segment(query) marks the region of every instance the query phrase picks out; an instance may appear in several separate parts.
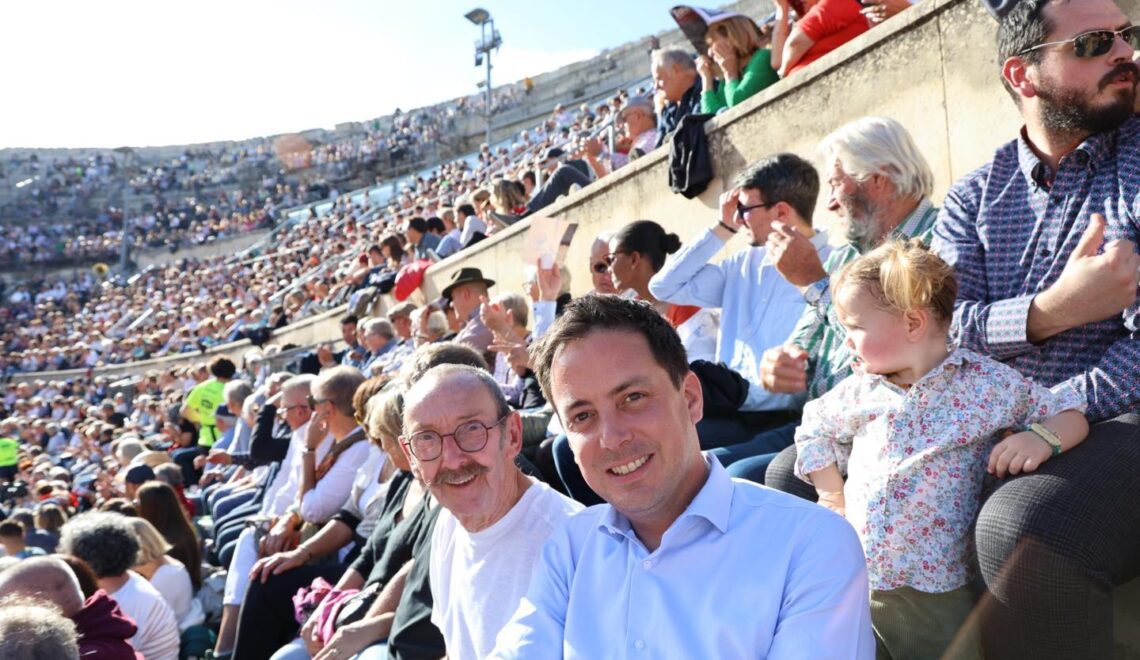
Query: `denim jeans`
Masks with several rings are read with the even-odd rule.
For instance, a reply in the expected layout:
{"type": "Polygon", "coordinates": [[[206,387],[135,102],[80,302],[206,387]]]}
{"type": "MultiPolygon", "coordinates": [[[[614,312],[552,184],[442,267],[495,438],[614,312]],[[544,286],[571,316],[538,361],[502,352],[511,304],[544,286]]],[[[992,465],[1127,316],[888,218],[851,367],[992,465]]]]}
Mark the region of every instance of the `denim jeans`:
{"type": "Polygon", "coordinates": [[[748,440],[728,446],[710,449],[709,454],[717,457],[726,469],[730,476],[745,479],[763,485],[765,473],[770,462],[784,449],[793,443],[797,423],[790,423],[757,434],[748,440]]]}

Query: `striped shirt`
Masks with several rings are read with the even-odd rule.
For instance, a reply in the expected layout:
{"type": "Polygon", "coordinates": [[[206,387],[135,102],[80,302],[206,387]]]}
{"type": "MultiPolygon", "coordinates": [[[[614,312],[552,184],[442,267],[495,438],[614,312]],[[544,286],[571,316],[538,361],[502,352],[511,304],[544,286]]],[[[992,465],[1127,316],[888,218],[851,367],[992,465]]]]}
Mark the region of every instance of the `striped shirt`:
{"type": "Polygon", "coordinates": [[[1067,384],[1087,397],[1089,421],[1098,421],[1136,410],[1140,397],[1140,342],[1137,337],[1138,309],[1135,303],[1120,315],[1058,334],[1036,345],[1028,341],[1029,306],[1036,294],[1055,283],[1087,226],[1092,213],[1102,213],[1107,221],[1106,240],[1123,239],[1139,242],[1137,220],[1140,216],[1140,119],[1132,118],[1114,132],[1092,136],[1061,160],[1055,173],[1037,158],[1024,136],[999,148],[992,161],[958,181],[948,193],[936,227],[932,248],[957,270],[960,289],[955,318],[960,344],[1003,361],[1044,386],[1067,384]]]}
{"type": "MultiPolygon", "coordinates": [[[[851,374],[851,354],[845,345],[846,331],[839,321],[836,310],[831,303],[831,292],[828,286],[816,303],[807,305],[788,342],[800,346],[808,353],[808,397],[812,400],[821,396],[851,374]]],[[[924,198],[919,204],[891,233],[890,238],[919,238],[928,244],[938,211],[929,200],[924,198]]],[[[852,242],[833,251],[824,265],[828,280],[844,266],[861,255],[859,248],[852,242]]]]}

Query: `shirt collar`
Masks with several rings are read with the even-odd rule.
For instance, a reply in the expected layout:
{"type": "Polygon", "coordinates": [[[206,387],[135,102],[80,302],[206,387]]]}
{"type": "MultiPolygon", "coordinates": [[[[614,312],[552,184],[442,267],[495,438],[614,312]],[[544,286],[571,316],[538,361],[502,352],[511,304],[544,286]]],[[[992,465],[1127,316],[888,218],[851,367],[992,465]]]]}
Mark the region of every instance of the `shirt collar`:
{"type": "Polygon", "coordinates": [[[892,235],[896,237],[912,238],[922,233],[926,228],[928,217],[935,212],[932,202],[924,196],[913,211],[905,217],[893,231],[892,235]]]}
{"type": "MultiPolygon", "coordinates": [[[[1019,166],[1027,181],[1036,188],[1047,190],[1051,189],[1056,174],[1049,165],[1043,162],[1032,149],[1025,126],[1020,131],[1017,143],[1019,166]]],[[[1061,162],[1064,164],[1075,158],[1080,167],[1093,167],[1102,160],[1113,157],[1116,151],[1117,131],[1113,131],[1092,135],[1071,152],[1063,157],[1061,162]]]]}
{"type": "MultiPolygon", "coordinates": [[[[953,344],[946,359],[921,378],[913,385],[918,385],[930,379],[938,377],[941,373],[954,366],[959,366],[965,363],[976,361],[976,355],[967,349],[962,348],[953,344]]],[[[883,374],[863,374],[862,377],[870,384],[876,386],[885,386],[899,391],[903,389],[888,380],[883,374]]]]}
{"type": "MultiPolygon", "coordinates": [[[[708,475],[705,483],[686,509],[668,528],[662,538],[662,545],[681,520],[692,517],[703,518],[723,533],[728,531],[734,488],[733,482],[718,460],[705,456],[704,460],[708,470],[708,475]]],[[[627,517],[620,513],[611,505],[606,505],[606,511],[599,521],[597,528],[614,536],[621,536],[631,540],[636,540],[636,534],[627,517]]]]}

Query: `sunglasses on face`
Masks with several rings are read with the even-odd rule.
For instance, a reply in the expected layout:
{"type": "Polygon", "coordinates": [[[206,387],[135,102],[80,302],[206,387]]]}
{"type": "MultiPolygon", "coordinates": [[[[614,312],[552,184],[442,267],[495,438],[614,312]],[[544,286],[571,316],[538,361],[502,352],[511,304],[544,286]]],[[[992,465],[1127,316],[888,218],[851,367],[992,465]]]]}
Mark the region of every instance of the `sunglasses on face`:
{"type": "Polygon", "coordinates": [[[308,408],[315,410],[317,405],[330,401],[326,398],[316,398],[311,395],[307,397],[308,408]]]}
{"type": "Polygon", "coordinates": [[[628,254],[624,251],[616,251],[605,255],[604,260],[608,268],[612,267],[618,256],[622,254],[628,254]]]}
{"type": "Polygon", "coordinates": [[[597,262],[592,264],[591,269],[594,273],[599,274],[606,273],[609,268],[608,264],[604,262],[597,262]]]}
{"type": "Polygon", "coordinates": [[[762,203],[749,206],[744,205],[738,201],[736,205],[736,209],[738,217],[745,218],[747,214],[753,210],[761,208],[769,208],[777,203],[762,203]]]}
{"type": "Polygon", "coordinates": [[[1140,26],[1131,26],[1118,31],[1108,30],[1096,30],[1083,33],[1070,39],[1044,43],[1026,49],[1018,54],[1022,55],[1049,46],[1068,44],[1073,44],[1073,52],[1075,57],[1084,59],[1105,55],[1111,50],[1118,35],[1132,50],[1140,50],[1140,26]]]}

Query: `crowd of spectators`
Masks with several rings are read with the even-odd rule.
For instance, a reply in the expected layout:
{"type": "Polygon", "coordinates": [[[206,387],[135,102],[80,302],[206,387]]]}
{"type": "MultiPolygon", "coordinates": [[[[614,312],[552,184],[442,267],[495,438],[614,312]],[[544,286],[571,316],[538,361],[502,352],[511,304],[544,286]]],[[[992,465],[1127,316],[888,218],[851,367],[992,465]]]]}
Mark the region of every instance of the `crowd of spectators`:
{"type": "MultiPolygon", "coordinates": [[[[631,104],[629,92],[622,91],[595,108],[585,105],[573,113],[559,106],[548,120],[522,133],[514,144],[493,149],[485,144],[472,163],[465,160],[451,161],[408,182],[384,207],[375,207],[367,197],[358,205],[342,195],[324,215],[313,215],[278,233],[272,243],[251,254],[177,260],[166,267],[151,267],[123,282],[100,281],[91,274],[24,281],[7,290],[0,339],[6,349],[0,366],[6,373],[94,367],[205,349],[246,337],[261,345],[274,329],[340,305],[391,290],[399,270],[418,260],[444,258],[510,225],[574,189],[564,183],[566,172],[604,174],[610,166],[598,152],[582,148],[576,161],[561,147],[601,148],[601,141],[592,137],[573,140],[631,104]],[[550,178],[542,189],[534,188],[537,175],[550,178]]],[[[646,136],[654,136],[649,103],[635,96],[631,102],[646,136]]],[[[577,183],[586,184],[593,178],[581,173],[577,183]]]]}
{"type": "MultiPolygon", "coordinates": [[[[339,201],[328,215],[303,221],[266,254],[147,272],[120,288],[82,279],[83,301],[65,284],[19,293],[22,307],[48,327],[9,335],[37,360],[47,337],[86,331],[112,337],[118,324],[154,327],[121,311],[151,300],[165,315],[150,344],[189,324],[192,344],[216,337],[218,304],[234,313],[227,338],[256,335],[263,345],[239,363],[223,357],[113,382],[100,376],[10,384],[0,405],[0,544],[0,630],[15,649],[42,644],[61,658],[93,652],[163,659],[183,654],[238,658],[378,658],[607,656],[615,649],[664,657],[1108,657],[1112,652],[1111,588],[1135,577],[1137,512],[1118,504],[1135,471],[1138,241],[1132,210],[1140,196],[1135,54],[1140,36],[1111,0],[1024,0],[1001,10],[998,51],[1025,129],[983,166],[952,186],[941,209],[932,204],[933,172],[911,135],[897,120],[871,116],[837,127],[818,145],[824,171],[791,152],[759,157],[732,182],[704,230],[685,243],[649,219],[617,224],[590,246],[591,292],[572,299],[566,265],[536,262],[522,291],[508,291],[470,265],[455,270],[438,300],[401,303],[379,313],[369,298],[418,262],[470,244],[532,212],[543,186],[575,176],[603,176],[622,163],[572,133],[598,120],[559,109],[534,142],[539,162],[488,149],[479,164],[427,175],[381,210],[339,201]],[[340,317],[341,338],[280,362],[260,310],[282,300],[278,323],[343,301],[359,312],[340,317]],[[845,236],[831,241],[813,217],[824,184],[845,236]],[[1039,90],[1071,86],[1079,105],[1039,90]],[[740,234],[748,243],[712,262],[740,234]],[[566,145],[581,149],[581,158],[561,163],[566,145]],[[1060,250],[1023,251],[1046,238],[1060,250]]],[[[653,100],[619,94],[608,106],[634,159],[639,140],[658,140],[653,100]]],[[[709,39],[711,57],[727,75],[732,29],[709,39]]],[[[661,53],[653,70],[699,78],[672,54],[661,53]]],[[[115,341],[88,350],[90,364],[123,353],[115,341]]],[[[668,102],[685,97],[680,84],[658,84],[668,102]]]]}
{"type": "MultiPolygon", "coordinates": [[[[129,226],[132,246],[176,248],[221,239],[273,225],[275,210],[335,196],[337,182],[382,180],[440,156],[439,144],[454,132],[458,117],[483,112],[484,96],[474,95],[406,113],[397,112],[388,123],[377,118],[355,134],[320,144],[295,135],[277,139],[260,138],[218,148],[190,148],[174,157],[151,160],[136,152],[100,152],[85,156],[51,157],[17,152],[0,162],[0,177],[16,192],[0,208],[7,227],[0,250],[0,264],[24,267],[112,261],[118,257],[124,229],[124,211],[108,200],[131,196],[129,226]]],[[[493,113],[510,109],[524,96],[521,83],[495,89],[493,113]]]]}

